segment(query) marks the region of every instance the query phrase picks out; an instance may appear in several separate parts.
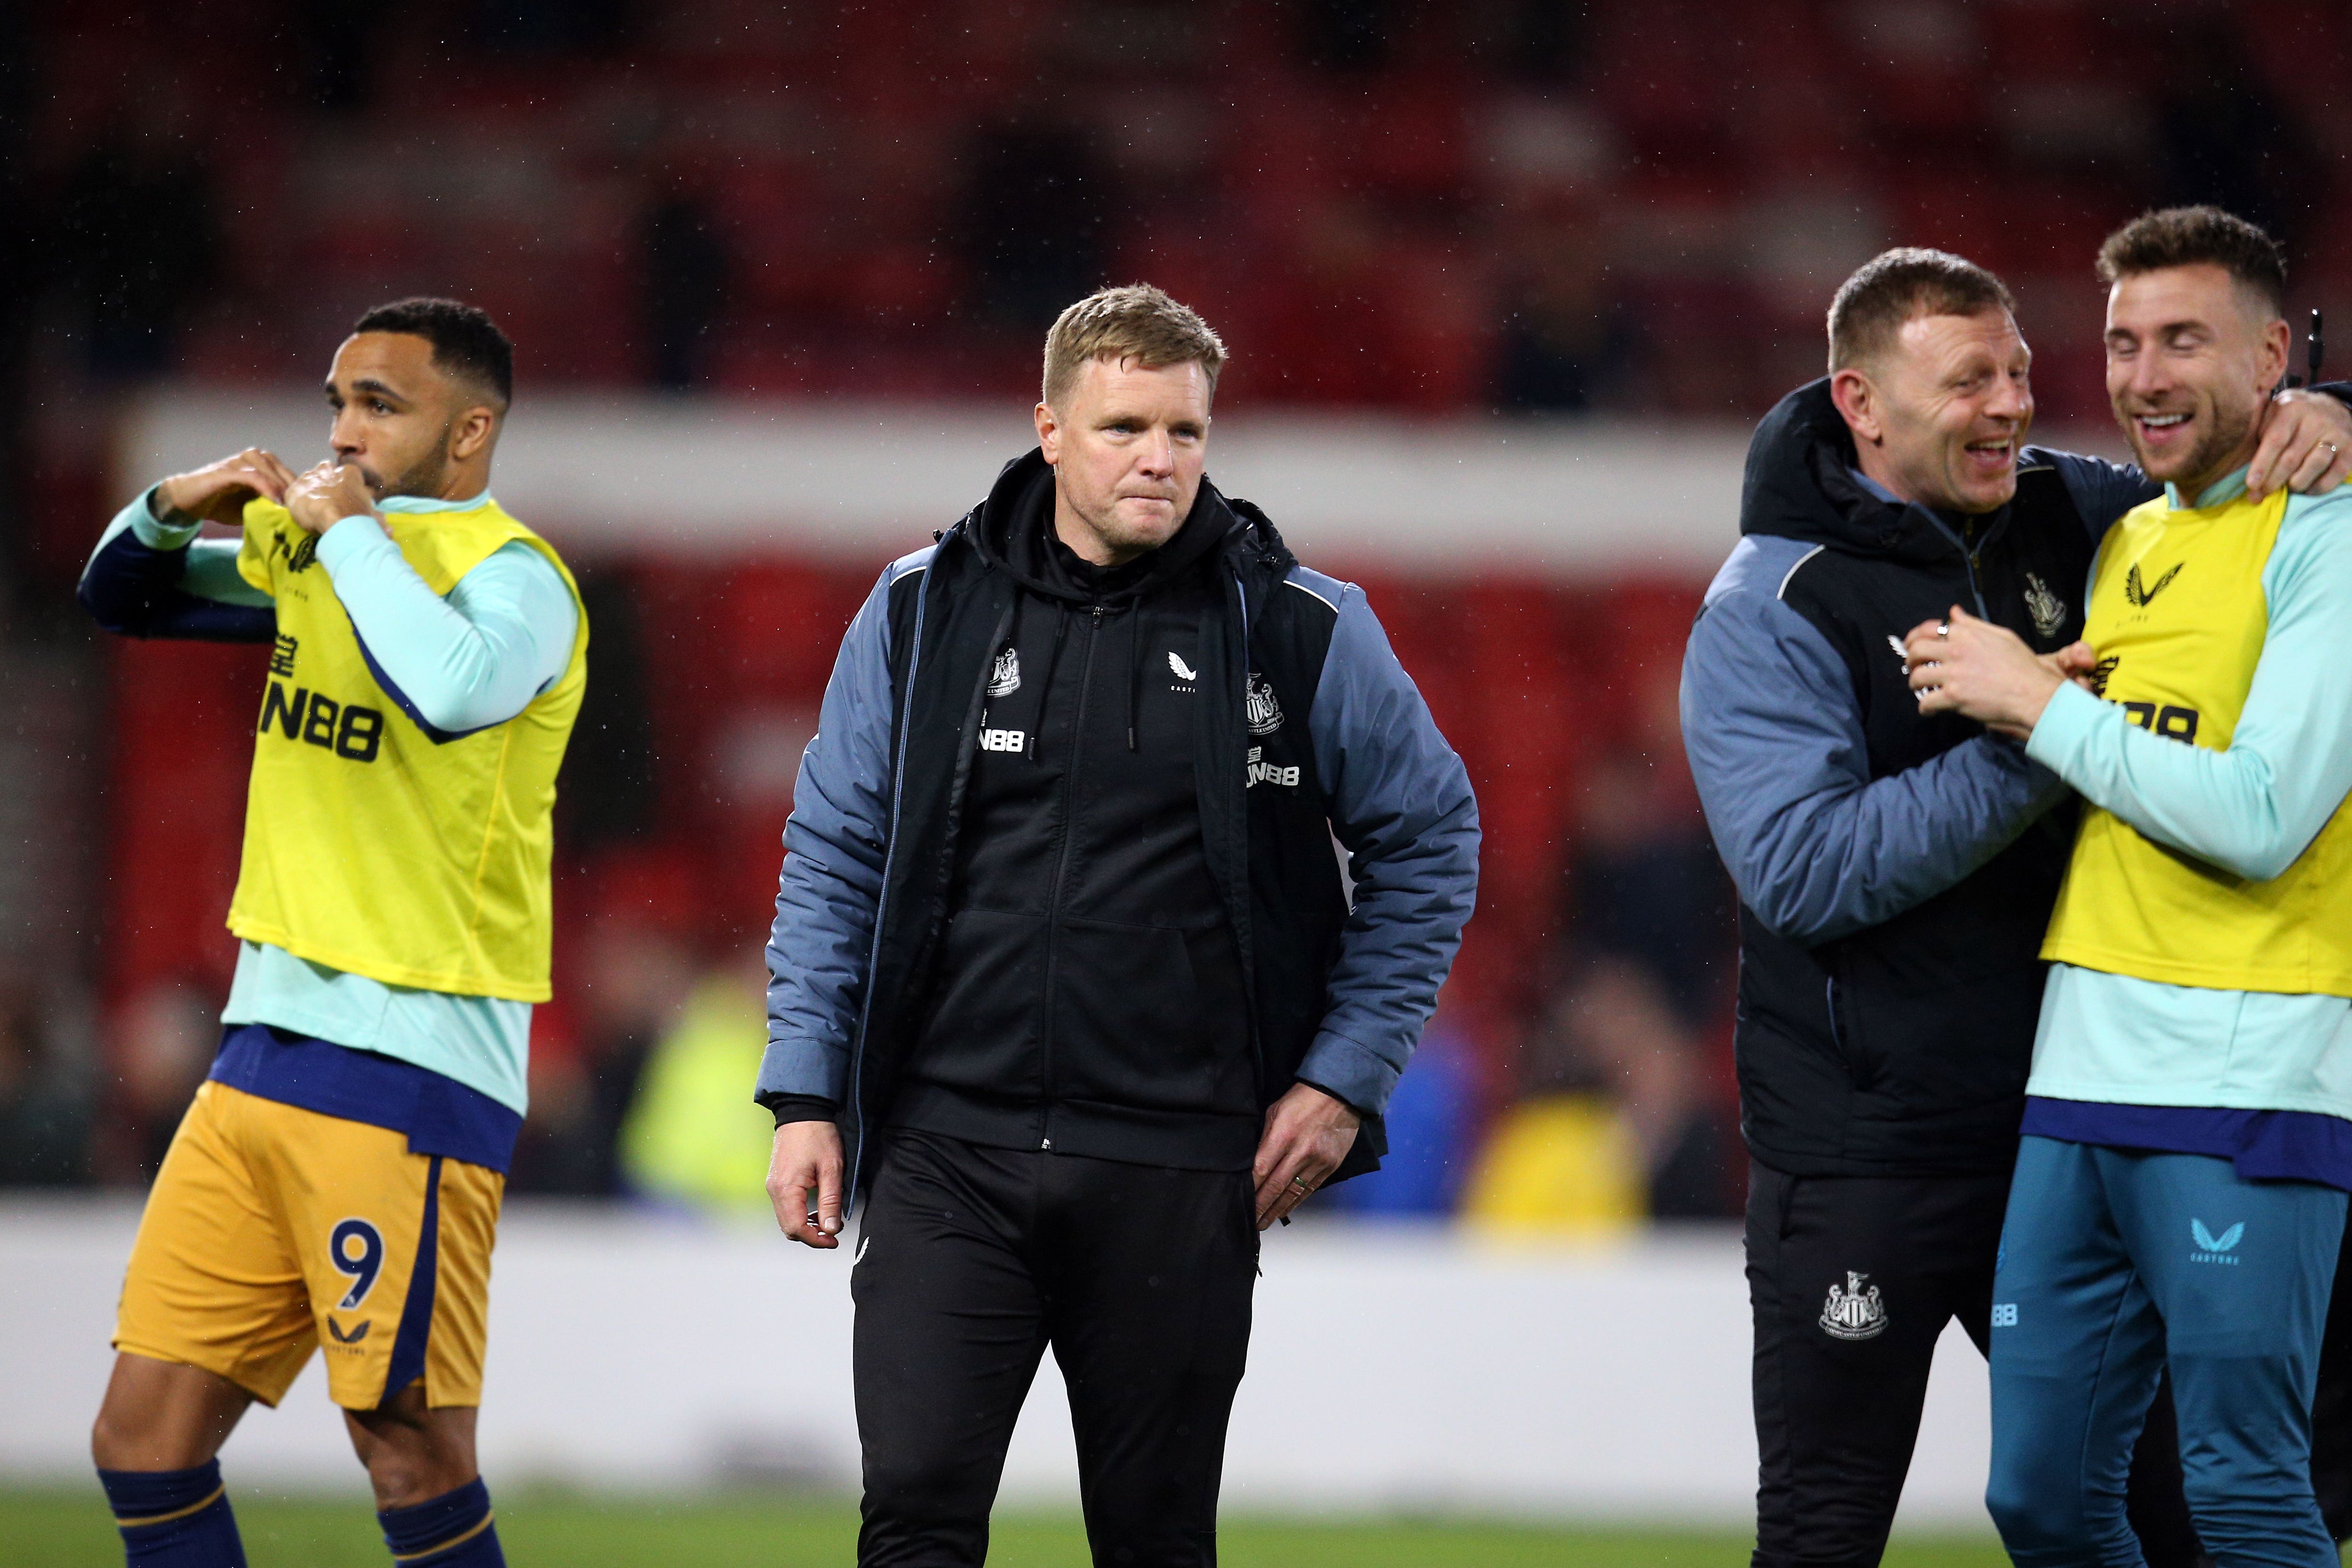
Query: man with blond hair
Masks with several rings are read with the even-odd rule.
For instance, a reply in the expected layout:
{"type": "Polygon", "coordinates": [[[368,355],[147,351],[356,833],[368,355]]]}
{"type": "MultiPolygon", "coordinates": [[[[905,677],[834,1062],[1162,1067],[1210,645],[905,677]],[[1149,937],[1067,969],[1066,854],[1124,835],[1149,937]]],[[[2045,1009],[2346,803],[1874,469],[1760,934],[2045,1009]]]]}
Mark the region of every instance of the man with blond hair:
{"type": "Polygon", "coordinates": [[[927,548],[891,565],[847,632],[798,782],[770,953],[770,1045],[756,1091],[778,1122],[768,1187],[785,1233],[813,1249],[835,1249],[846,1208],[863,1201],[854,1268],[856,1389],[866,1477],[860,1564],[980,1564],[1008,1438],[1043,1352],[1051,1344],[1069,1388],[1087,1523],[1096,1562],[1175,1568],[1211,1564],[1226,1423],[1246,1353],[1259,1232],[1326,1183],[1377,1166],[1384,1106],[1435,1000],[1475,896],[1478,824],[1468,781],[1359,590],[1301,567],[1257,507],[1223,497],[1204,475],[1212,397],[1226,350],[1202,318],[1153,287],[1108,288],[1066,309],[1047,337],[1035,449],[1005,465],[984,501],[927,548]],[[1350,859],[1352,904],[1330,846],[1335,836],[1350,859]]]}

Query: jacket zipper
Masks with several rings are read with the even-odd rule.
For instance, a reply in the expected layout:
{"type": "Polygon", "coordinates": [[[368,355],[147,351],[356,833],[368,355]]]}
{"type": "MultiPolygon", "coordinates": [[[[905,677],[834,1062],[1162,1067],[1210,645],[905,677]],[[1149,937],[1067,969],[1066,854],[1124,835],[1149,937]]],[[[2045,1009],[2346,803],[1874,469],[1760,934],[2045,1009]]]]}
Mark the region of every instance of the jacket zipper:
{"type": "MultiPolygon", "coordinates": [[[[1254,939],[1245,945],[1242,940],[1243,925],[1247,917],[1246,909],[1230,918],[1242,967],[1248,1014],[1252,1060],[1260,1102],[1268,1100],[1264,1048],[1260,1030],[1254,960],[1254,939]]],[[[1250,663],[1251,628],[1247,603],[1248,585],[1238,565],[1228,562],[1238,621],[1241,629],[1243,706],[1245,713],[1247,683],[1250,663]]],[[[1244,788],[1241,826],[1244,841],[1247,843],[1249,806],[1244,788]]],[[[1250,895],[1245,869],[1242,896],[1245,902],[1250,895]]],[[[1244,728],[1244,758],[1247,736],[1244,728]]]]}
{"type": "Polygon", "coordinates": [[[872,1004],[871,982],[885,930],[889,884],[897,856],[899,819],[903,802],[903,779],[914,689],[920,664],[925,603],[933,578],[929,567],[918,592],[906,687],[908,697],[901,710],[889,815],[886,831],[886,859],[877,899],[873,933],[867,958],[867,989],[862,1002],[849,1068],[850,1124],[857,1135],[856,1152],[843,1191],[844,1220],[855,1198],[869,1139],[863,1111],[862,1071],[872,1004]]]}
{"type": "MultiPolygon", "coordinates": [[[[1091,606],[1088,638],[1080,673],[1080,683],[1063,788],[1062,844],[1057,853],[1047,912],[1047,958],[1045,976],[1041,1072],[1042,1122],[1049,1118],[1053,1098],[1055,995],[1057,971],[1059,919],[1067,864],[1076,831],[1074,799],[1093,664],[1105,611],[1101,604],[1091,606]]],[[[1054,1145],[1049,1132],[1040,1131],[1040,1151],[1051,1151],[1054,1145]]],[[[1042,705],[1039,721],[1042,729],[1044,716],[1042,705]]],[[[1050,703],[1050,691],[1042,695],[1050,703]]]]}

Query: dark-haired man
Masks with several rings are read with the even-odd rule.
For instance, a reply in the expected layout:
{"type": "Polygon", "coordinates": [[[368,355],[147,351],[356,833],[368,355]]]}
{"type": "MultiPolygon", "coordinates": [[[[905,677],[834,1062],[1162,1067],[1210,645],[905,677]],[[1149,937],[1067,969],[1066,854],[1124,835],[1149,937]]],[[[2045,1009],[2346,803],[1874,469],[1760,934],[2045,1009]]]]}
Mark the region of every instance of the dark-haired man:
{"type": "Polygon", "coordinates": [[[1993,1299],[1993,1467],[1987,1500],[2015,1563],[2030,1565],[2129,1562],[2121,1473],[2160,1374],[2169,1373],[2180,1432],[2186,1494],[2199,1535],[2221,1564],[2335,1564],[2339,1559],[2310,1487],[2310,1411],[2352,1178],[2352,716],[2340,684],[2352,661],[2352,493],[2257,496],[2248,483],[2267,402],[2288,361],[2284,258],[2269,235],[2218,208],[2147,213],[2111,235],[2102,249],[2108,395],[2143,467],[2166,491],[2131,511],[2100,545],[2083,636],[2096,659],[2087,682],[2069,682],[2004,629],[1956,606],[1908,631],[1911,683],[1930,722],[1963,716],[2023,739],[2026,756],[2077,789],[2086,802],[2042,956],[2051,959],[1993,1299]]]}
{"type": "MultiPolygon", "coordinates": [[[[1760,1470],[1758,1564],[1876,1563],[1908,1468],[1933,1349],[1950,1320],[1986,1345],[1992,1277],[2043,976],[2037,951],[2072,831],[2063,784],[1971,721],[1920,712],[1907,687],[1902,634],[1958,600],[2053,657],[2079,636],[2081,589],[2099,535],[2154,488],[2136,469],[2021,444],[2032,416],[2029,357],[2004,285],[1980,267],[1939,251],[1894,250],[1869,262],[1842,287],[1829,312],[1830,376],[1790,394],[1761,423],[1749,452],[1740,542],[1710,588],[1685,656],[1685,737],[1714,836],[1741,893],[1743,936],[1737,1052],[1752,1175],[1748,1226],[1760,1470]]],[[[2274,409],[2253,467],[2256,483],[2332,486],[2352,465],[2352,417],[2331,398],[2297,394],[2274,409]]]]}
{"type": "Polygon", "coordinates": [[[1212,396],[1225,349],[1199,316],[1153,287],[1109,288],[1069,308],[1048,334],[1036,449],[1007,465],[982,503],[929,548],[889,567],[846,635],[798,782],[770,956],[771,1042],[757,1089],[779,1121],[769,1188],[786,1234],[813,1248],[835,1248],[847,1197],[864,1202],[854,1268],[856,1391],[866,1479],[860,1564],[980,1564],[1006,1445],[1041,1356],[1050,1344],[1067,1381],[1093,1559],[1142,1568],[1205,1568],[1215,1561],[1215,1515],[1228,1415],[1247,1352],[1258,1234],[1322,1184],[1378,1165],[1381,1111],[1433,1007],[1475,895],[1478,831],[1470,785],[1359,590],[1301,567],[1258,508],[1223,497],[1204,475],[1212,396]],[[1352,906],[1331,850],[1335,834],[1351,861],[1352,906]]]}
{"type": "Polygon", "coordinates": [[[370,311],[337,351],[327,384],[332,458],[300,475],[256,448],[155,484],[114,520],[85,570],[79,597],[100,623],[118,633],[268,643],[240,872],[228,925],[242,941],[217,1058],[161,1166],[129,1264],[114,1341],[119,1355],[92,1438],[100,1477],[135,1568],[215,1568],[245,1562],[215,1454],[252,1401],[274,1405],[320,1345],[396,1563],[475,1568],[503,1562],[474,1453],[491,1248],[507,1166],[522,1113],[530,1005],[549,995],[551,818],[556,775],[584,687],[586,626],[572,580],[551,548],[501,509],[488,491],[491,460],[511,397],[511,348],[486,314],[451,300],[415,299],[370,311]],[[201,537],[206,521],[239,528],[235,539],[201,537]]]}

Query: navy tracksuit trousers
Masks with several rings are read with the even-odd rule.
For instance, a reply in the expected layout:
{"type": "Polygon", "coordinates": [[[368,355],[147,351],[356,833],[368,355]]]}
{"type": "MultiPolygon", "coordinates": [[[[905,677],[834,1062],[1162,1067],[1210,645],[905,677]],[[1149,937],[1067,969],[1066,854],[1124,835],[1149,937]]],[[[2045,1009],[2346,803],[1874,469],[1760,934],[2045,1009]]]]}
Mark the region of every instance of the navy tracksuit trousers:
{"type": "Polygon", "coordinates": [[[1993,1456],[1987,1503],[2019,1568],[2135,1568],[2143,1559],[2126,1518],[2126,1469],[2162,1372],[2171,1373],[2186,1494],[2200,1538],[2222,1567],[2335,1568],[2339,1560],[2311,1490],[2311,1409],[2323,1333],[2347,1214],[2347,1194],[2315,1183],[2242,1181],[2226,1159],[2117,1149],[2031,1136],[2021,1142],[1996,1273],[1991,1329],[1993,1456]]]}

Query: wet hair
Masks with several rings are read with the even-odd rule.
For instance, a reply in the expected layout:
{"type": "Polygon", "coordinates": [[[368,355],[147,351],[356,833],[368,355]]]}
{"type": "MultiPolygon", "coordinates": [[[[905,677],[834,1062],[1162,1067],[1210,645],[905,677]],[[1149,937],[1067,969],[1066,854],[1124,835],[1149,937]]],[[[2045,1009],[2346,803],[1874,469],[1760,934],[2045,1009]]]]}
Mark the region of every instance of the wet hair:
{"type": "Polygon", "coordinates": [[[353,325],[353,333],[385,332],[421,336],[432,345],[432,362],[444,372],[474,382],[495,395],[501,411],[512,402],[513,352],[509,340],[484,310],[454,299],[419,297],[399,300],[370,309],[353,325]]]}
{"type": "Polygon", "coordinates": [[[2286,267],[2283,247],[2262,228],[2215,205],[2192,205],[2146,212],[2109,235],[2099,249],[2096,274],[2109,287],[2122,278],[2155,271],[2196,265],[2220,266],[2242,287],[2266,303],[2273,316],[2284,314],[2286,267]]]}
{"type": "Polygon", "coordinates": [[[1828,311],[1829,370],[1833,372],[1874,361],[1890,349],[1903,326],[1921,316],[1971,316],[1992,310],[2014,314],[2014,300],[2008,287],[1993,273],[1958,256],[1932,248],[1903,247],[1887,250],[1861,266],[1837,290],[1828,311]]]}
{"type": "Polygon", "coordinates": [[[1047,333],[1044,361],[1043,400],[1051,407],[1072,388],[1086,363],[1098,358],[1133,361],[1147,369],[1160,369],[1195,361],[1202,365],[1211,395],[1227,355],[1222,340],[1200,315],[1150,284],[1135,284],[1101,290],[1065,308],[1047,333]]]}

